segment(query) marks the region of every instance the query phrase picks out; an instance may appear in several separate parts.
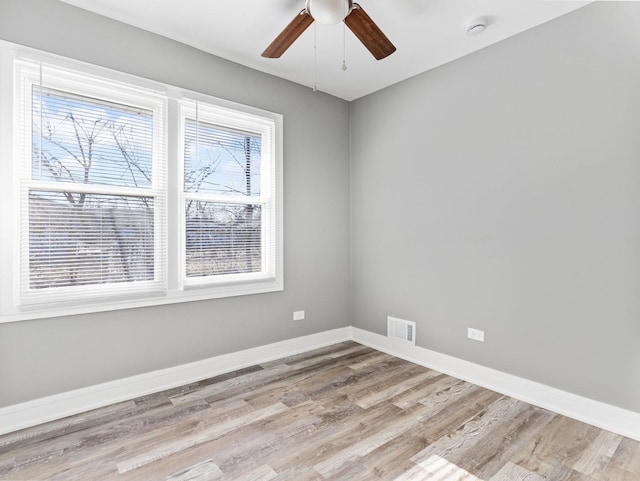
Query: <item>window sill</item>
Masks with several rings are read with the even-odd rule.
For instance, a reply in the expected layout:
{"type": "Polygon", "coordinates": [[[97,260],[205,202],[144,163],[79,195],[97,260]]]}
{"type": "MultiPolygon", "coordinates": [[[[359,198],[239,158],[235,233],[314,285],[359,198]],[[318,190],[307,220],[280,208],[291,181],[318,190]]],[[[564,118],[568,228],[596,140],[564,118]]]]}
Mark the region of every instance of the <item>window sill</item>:
{"type": "Polygon", "coordinates": [[[21,307],[14,312],[0,313],[0,323],[50,318],[83,314],[120,310],[208,300],[281,291],[284,290],[283,283],[275,279],[268,279],[249,283],[224,285],[214,287],[198,287],[190,286],[186,289],[160,293],[153,297],[147,295],[143,298],[135,298],[103,300],[98,303],[91,303],[56,305],[35,305],[21,307]]]}

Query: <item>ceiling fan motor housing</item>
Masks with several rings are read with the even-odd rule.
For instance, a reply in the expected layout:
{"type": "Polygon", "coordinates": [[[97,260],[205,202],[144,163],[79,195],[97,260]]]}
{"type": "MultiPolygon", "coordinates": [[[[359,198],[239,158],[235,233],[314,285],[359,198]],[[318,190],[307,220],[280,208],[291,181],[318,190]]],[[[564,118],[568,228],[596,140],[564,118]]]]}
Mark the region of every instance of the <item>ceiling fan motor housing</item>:
{"type": "Polygon", "coordinates": [[[305,10],[312,16],[314,20],[322,24],[333,25],[343,21],[346,16],[350,13],[353,7],[353,0],[306,0],[305,10]]]}

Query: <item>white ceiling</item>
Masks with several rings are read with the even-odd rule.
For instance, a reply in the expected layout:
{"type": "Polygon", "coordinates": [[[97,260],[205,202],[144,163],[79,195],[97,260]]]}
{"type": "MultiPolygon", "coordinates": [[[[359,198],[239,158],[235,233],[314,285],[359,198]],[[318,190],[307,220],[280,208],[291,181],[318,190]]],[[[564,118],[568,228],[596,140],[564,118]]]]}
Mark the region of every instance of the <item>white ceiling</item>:
{"type": "Polygon", "coordinates": [[[330,26],[314,23],[280,59],[265,59],[259,55],[304,6],[303,0],[61,0],[164,36],[249,67],[311,87],[316,83],[317,89],[346,100],[353,100],[453,60],[586,5],[590,1],[534,0],[358,0],[362,7],[396,46],[398,51],[385,59],[376,61],[343,24],[330,26]],[[466,21],[475,16],[485,16],[488,20],[488,29],[476,36],[466,36],[464,26],[466,21]],[[317,31],[317,69],[314,57],[314,31],[317,31]],[[346,48],[347,71],[342,70],[343,52],[346,48]]]}

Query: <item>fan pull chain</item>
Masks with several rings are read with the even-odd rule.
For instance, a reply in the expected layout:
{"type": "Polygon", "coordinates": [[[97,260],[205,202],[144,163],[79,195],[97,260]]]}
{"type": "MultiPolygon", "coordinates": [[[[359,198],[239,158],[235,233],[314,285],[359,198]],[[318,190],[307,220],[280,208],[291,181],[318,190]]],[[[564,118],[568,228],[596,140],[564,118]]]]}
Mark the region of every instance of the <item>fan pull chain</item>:
{"type": "MultiPolygon", "coordinates": [[[[343,30],[343,59],[342,70],[345,71],[347,70],[346,59],[346,24],[343,20],[342,24],[343,30]]],[[[347,9],[347,3],[345,2],[344,12],[343,19],[348,15],[347,9]]]]}
{"type": "Polygon", "coordinates": [[[346,59],[346,26],[343,21],[343,59],[342,70],[345,71],[347,70],[346,59]]]}
{"type": "Polygon", "coordinates": [[[313,91],[316,92],[317,90],[317,22],[314,22],[314,76],[313,91]]]}

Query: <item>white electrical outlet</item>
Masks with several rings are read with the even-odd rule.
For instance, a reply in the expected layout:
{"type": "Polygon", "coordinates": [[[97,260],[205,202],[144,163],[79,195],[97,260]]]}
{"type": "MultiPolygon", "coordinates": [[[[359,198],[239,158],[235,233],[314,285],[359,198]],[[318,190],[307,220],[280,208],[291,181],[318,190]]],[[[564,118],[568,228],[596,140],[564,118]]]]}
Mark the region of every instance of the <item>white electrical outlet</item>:
{"type": "Polygon", "coordinates": [[[303,310],[299,310],[301,311],[294,311],[293,314],[293,320],[296,321],[304,320],[305,318],[305,311],[303,310]]]}
{"type": "Polygon", "coordinates": [[[474,340],[481,342],[484,342],[484,331],[476,329],[470,328],[468,328],[468,338],[474,340]]]}

